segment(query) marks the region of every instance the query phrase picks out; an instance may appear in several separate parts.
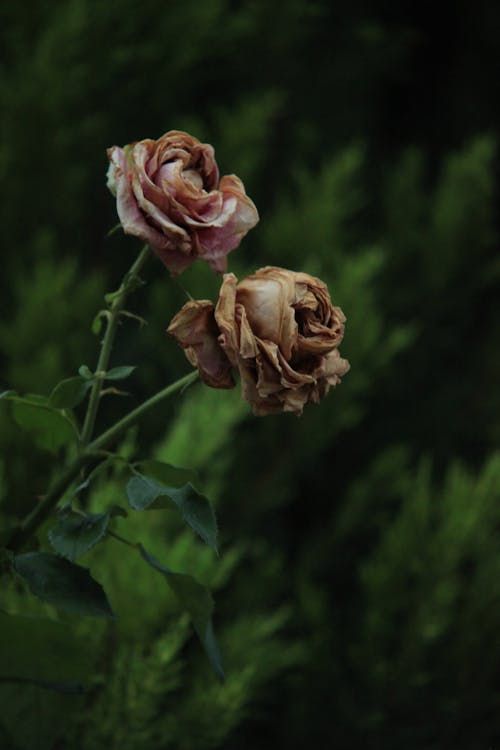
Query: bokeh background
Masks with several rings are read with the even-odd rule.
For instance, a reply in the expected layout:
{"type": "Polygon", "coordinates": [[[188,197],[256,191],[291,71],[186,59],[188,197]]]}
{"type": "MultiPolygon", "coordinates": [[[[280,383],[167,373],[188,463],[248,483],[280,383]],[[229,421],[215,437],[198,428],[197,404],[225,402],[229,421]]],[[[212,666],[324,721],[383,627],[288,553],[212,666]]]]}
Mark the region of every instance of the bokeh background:
{"type": "MultiPolygon", "coordinates": [[[[342,385],[300,419],[288,414],[255,419],[237,392],[216,392],[200,385],[153,413],[126,440],[122,450],[197,468],[203,488],[217,506],[222,551],[218,560],[171,517],[156,513],[124,521],[124,534],[141,539],[170,568],[189,571],[213,588],[217,605],[215,622],[228,676],[224,686],[216,681],[187,621],[153,571],[109,541],[82,560],[104,584],[119,620],[111,623],[66,620],[67,648],[51,652],[49,640],[24,640],[23,652],[42,676],[56,664],[70,677],[84,653],[90,693],[76,697],[13,684],[1,687],[0,734],[3,748],[159,750],[356,747],[390,750],[484,750],[500,746],[500,454],[500,335],[497,148],[500,119],[500,6],[487,0],[435,3],[309,0],[119,0],[33,0],[1,4],[0,220],[2,247],[0,343],[1,387],[48,394],[56,382],[95,362],[98,342],[90,327],[105,291],[114,289],[139,248],[134,238],[105,234],[116,222],[115,203],[105,187],[106,148],[181,128],[214,145],[222,173],[237,172],[259,209],[261,222],[230,257],[230,268],[239,276],[270,263],[323,277],[349,320],[341,352],[353,365],[342,385]]],[[[127,386],[132,396],[103,401],[101,427],[188,370],[187,361],[163,332],[185,297],[156,260],[146,270],[147,285],[128,304],[149,321],[146,327],[124,322],[113,355],[113,364],[139,364],[127,386]]],[[[22,433],[1,405],[1,515],[8,520],[27,511],[48,484],[55,463],[22,433]]],[[[198,263],[181,277],[192,296],[216,299],[218,281],[198,263]]],[[[118,471],[100,479],[92,503],[123,502],[124,482],[118,471]]],[[[3,591],[0,609],[25,611],[30,606],[19,591],[3,591]]]]}

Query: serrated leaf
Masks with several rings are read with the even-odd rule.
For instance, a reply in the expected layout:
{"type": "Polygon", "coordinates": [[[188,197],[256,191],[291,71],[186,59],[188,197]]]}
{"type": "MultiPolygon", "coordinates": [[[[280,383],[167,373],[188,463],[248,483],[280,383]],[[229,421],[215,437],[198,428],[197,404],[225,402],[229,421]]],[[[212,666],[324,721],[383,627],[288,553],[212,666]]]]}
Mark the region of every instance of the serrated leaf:
{"type": "Polygon", "coordinates": [[[73,562],[84,554],[104,538],[109,524],[110,516],[108,512],[100,514],[83,516],[77,513],[70,511],[61,516],[53,527],[48,532],[49,541],[56,552],[62,556],[73,562]]]}
{"type": "Polygon", "coordinates": [[[60,409],[65,408],[73,408],[83,401],[89,389],[92,385],[92,381],[80,376],[77,376],[63,380],[54,387],[49,399],[49,405],[54,408],[60,409]]]}
{"type": "Polygon", "coordinates": [[[165,486],[179,488],[190,482],[194,485],[198,479],[196,471],[177,466],[156,460],[143,460],[134,465],[140,467],[140,473],[157,480],[165,486]]]}
{"type": "Polygon", "coordinates": [[[201,495],[190,482],[179,488],[165,486],[154,479],[143,475],[136,475],[129,480],[126,489],[128,501],[132,508],[139,511],[164,509],[169,508],[171,501],[178,508],[185,522],[210,546],[217,552],[217,527],[215,515],[212,506],[206,497],[201,495]]]}
{"type": "Polygon", "coordinates": [[[88,570],[54,554],[38,552],[19,555],[14,558],[14,566],[19,575],[27,581],[32,592],[43,601],[47,602],[70,613],[85,616],[101,616],[114,617],[102,586],[92,578],[88,570]]]}
{"type": "Polygon", "coordinates": [[[121,380],[129,377],[136,368],[135,366],[118,366],[106,372],[104,379],[107,380],[121,380]]]}
{"type": "Polygon", "coordinates": [[[86,379],[90,380],[94,379],[94,375],[88,367],[87,365],[81,365],[78,370],[79,375],[83,378],[86,379]]]}
{"type": "Polygon", "coordinates": [[[13,403],[12,414],[17,424],[31,433],[36,443],[41,447],[55,454],[63,446],[77,437],[73,423],[60,412],[49,406],[45,397],[30,396],[23,398],[12,398],[13,403]]]}
{"type": "Polygon", "coordinates": [[[187,574],[174,572],[157,561],[142,545],[137,544],[139,551],[145,561],[164,576],[168,584],[178,599],[181,606],[190,616],[195,630],[201,642],[213,668],[220,680],[224,681],[225,677],[220,653],[213,629],[212,618],[214,607],[213,597],[207,588],[202,585],[193,577],[187,574]]]}

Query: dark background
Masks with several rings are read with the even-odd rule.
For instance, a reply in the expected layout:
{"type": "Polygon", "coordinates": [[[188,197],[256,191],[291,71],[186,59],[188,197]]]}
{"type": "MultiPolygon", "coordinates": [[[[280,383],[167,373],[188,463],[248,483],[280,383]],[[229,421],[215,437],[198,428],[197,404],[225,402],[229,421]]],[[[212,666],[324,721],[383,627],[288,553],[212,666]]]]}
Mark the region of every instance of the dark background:
{"type": "MultiPolygon", "coordinates": [[[[114,201],[105,188],[106,148],[181,128],[214,145],[221,173],[238,173],[259,210],[261,222],[229,258],[229,268],[239,276],[271,263],[323,277],[348,319],[342,351],[353,367],[340,387],[298,419],[288,414],[255,419],[238,395],[199,387],[150,415],[127,440],[123,451],[196,467],[218,511],[222,551],[217,561],[171,519],[126,520],[172,569],[186,569],[212,586],[217,601],[216,624],[229,678],[218,686],[184,618],[136,562],[107,543],[84,561],[105,584],[121,622],[107,625],[72,622],[69,631],[89,649],[90,698],[2,688],[4,744],[17,748],[168,748],[343,747],[485,750],[500,743],[499,623],[500,397],[497,133],[500,120],[500,6],[485,0],[453,3],[257,1],[62,0],[4,4],[1,10],[0,223],[3,249],[0,336],[1,387],[43,393],[96,358],[98,340],[89,329],[104,292],[115,288],[139,248],[134,238],[105,234],[117,222],[114,201]]],[[[189,365],[163,331],[185,298],[157,260],[144,273],[149,284],[130,300],[130,309],[148,319],[146,328],[125,322],[113,354],[113,364],[137,364],[127,401],[111,397],[103,402],[100,427],[185,372],[189,365]]],[[[5,404],[1,409],[1,511],[6,520],[26,513],[48,484],[55,464],[16,427],[5,404]]],[[[181,278],[194,297],[215,299],[219,282],[198,263],[181,278]]],[[[123,477],[104,475],[94,494],[94,506],[123,497],[123,477]]],[[[0,607],[9,611],[28,606],[19,592],[8,591],[0,607]]],[[[31,657],[43,673],[40,647],[33,643],[31,657]]],[[[67,669],[77,662],[68,651],[67,669]]]]}

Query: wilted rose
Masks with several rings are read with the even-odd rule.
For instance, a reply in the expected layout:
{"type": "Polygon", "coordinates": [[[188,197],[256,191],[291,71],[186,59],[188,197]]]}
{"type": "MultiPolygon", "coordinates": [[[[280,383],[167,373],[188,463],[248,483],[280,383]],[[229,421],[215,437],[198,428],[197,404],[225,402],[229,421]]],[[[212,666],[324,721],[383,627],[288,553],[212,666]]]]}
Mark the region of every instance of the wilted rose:
{"type": "Polygon", "coordinates": [[[305,273],[299,273],[276,267],[264,267],[239,283],[233,274],[225,274],[216,308],[207,300],[188,302],[173,319],[167,331],[185,348],[189,361],[198,368],[204,381],[213,387],[226,388],[231,386],[231,367],[240,372],[243,397],[251,403],[255,414],[262,415],[285,411],[301,414],[305,403],[318,403],[349,369],[348,361],[340,357],[338,347],[343,338],[345,318],[340,308],[333,306],[325,283],[305,273]]]}
{"type": "Polygon", "coordinates": [[[234,175],[225,176],[220,179],[212,145],[202,143],[192,136],[182,131],[169,131],[157,140],[146,139],[121,148],[113,145],[107,152],[110,162],[108,173],[108,187],[117,199],[117,211],[124,231],[142,239],[150,245],[173,275],[178,274],[198,258],[206,260],[214,271],[224,273],[227,264],[226,255],[239,245],[242,238],[258,221],[258,213],[253,203],[246,194],[243,183],[234,175]]]}

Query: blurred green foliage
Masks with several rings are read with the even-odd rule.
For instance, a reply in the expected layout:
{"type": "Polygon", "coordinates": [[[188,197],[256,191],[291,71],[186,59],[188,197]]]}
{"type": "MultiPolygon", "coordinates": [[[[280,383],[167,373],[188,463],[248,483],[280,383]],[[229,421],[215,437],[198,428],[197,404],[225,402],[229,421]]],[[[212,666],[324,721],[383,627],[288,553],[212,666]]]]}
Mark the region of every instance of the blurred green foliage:
{"type": "MultiPolygon", "coordinates": [[[[184,527],[174,513],[153,511],[123,520],[123,534],[142,543],[166,566],[193,574],[214,590],[216,627],[228,677],[224,686],[215,681],[188,624],[164,582],[133,550],[122,551],[112,538],[82,559],[102,581],[118,619],[108,624],[63,618],[66,630],[49,670],[37,638],[24,639],[32,678],[86,682],[84,695],[65,695],[33,685],[0,684],[0,742],[4,748],[149,749],[362,746],[376,750],[482,750],[499,744],[500,501],[500,397],[497,133],[500,122],[498,30],[500,7],[486,2],[445,4],[442,24],[425,4],[288,0],[145,1],[29,0],[29,7],[4,2],[1,11],[0,222],[3,246],[0,387],[49,395],[56,381],[75,375],[81,363],[93,367],[99,340],[90,329],[105,292],[114,289],[139,248],[134,238],[105,234],[116,222],[115,203],[105,188],[106,148],[180,128],[214,144],[222,173],[238,173],[258,207],[262,221],[229,258],[230,269],[240,276],[269,263],[322,276],[349,319],[341,352],[353,365],[341,386],[299,420],[288,414],[255,419],[237,392],[221,392],[198,386],[155,412],[126,438],[125,452],[197,468],[203,490],[215,500],[221,539],[219,559],[184,527]]],[[[132,396],[103,400],[101,427],[188,370],[187,361],[163,331],[186,298],[157,261],[146,269],[147,285],[131,298],[130,309],[146,317],[146,327],[124,319],[111,363],[139,365],[126,385],[132,396]]],[[[55,464],[17,428],[7,404],[1,403],[0,513],[8,521],[27,512],[45,491],[55,464]]],[[[115,468],[101,475],[90,500],[93,513],[124,501],[126,477],[115,468]]],[[[4,586],[0,610],[54,619],[56,612],[4,586]]],[[[194,297],[216,299],[218,282],[206,268],[194,266],[180,280],[194,297]]],[[[0,622],[2,638],[17,643],[0,622]]]]}

